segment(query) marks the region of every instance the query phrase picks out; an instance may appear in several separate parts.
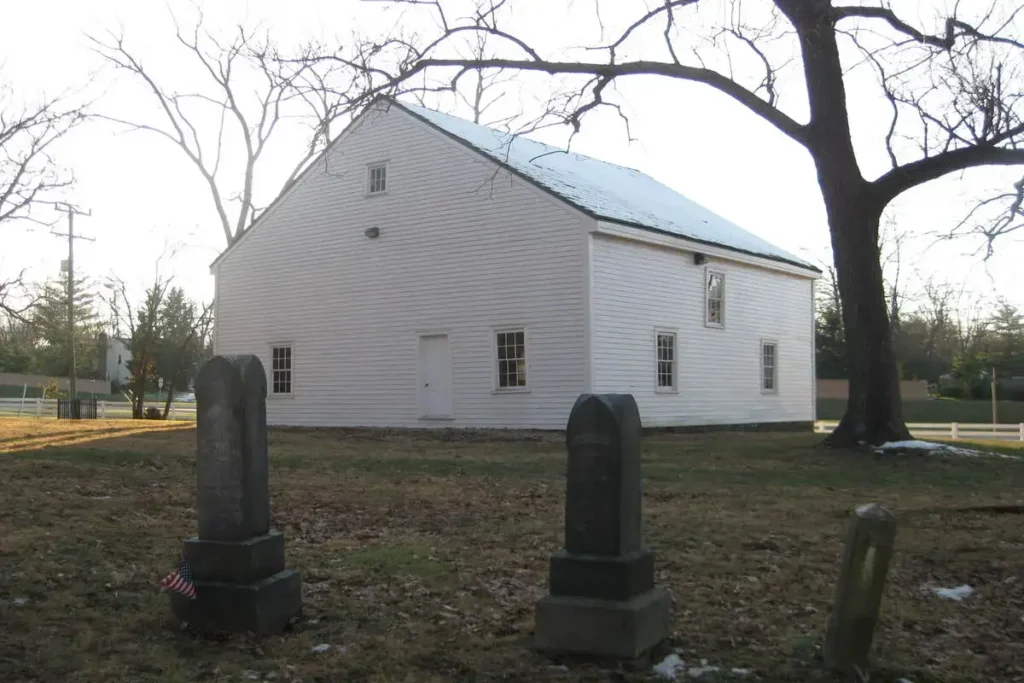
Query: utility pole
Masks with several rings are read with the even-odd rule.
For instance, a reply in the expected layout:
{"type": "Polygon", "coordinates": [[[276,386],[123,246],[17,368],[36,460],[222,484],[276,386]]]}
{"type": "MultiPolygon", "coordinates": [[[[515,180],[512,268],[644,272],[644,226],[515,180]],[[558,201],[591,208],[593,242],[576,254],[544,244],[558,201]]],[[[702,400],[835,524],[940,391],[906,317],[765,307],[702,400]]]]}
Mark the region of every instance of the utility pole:
{"type": "Polygon", "coordinates": [[[52,233],[59,236],[68,238],[68,249],[67,270],[68,274],[67,291],[67,322],[70,351],[69,395],[73,400],[77,395],[77,373],[76,340],[74,314],[74,288],[75,284],[74,277],[74,243],[76,239],[94,241],[94,239],[74,234],[74,215],[91,216],[91,211],[85,212],[79,210],[69,204],[64,204],[64,209],[68,216],[68,233],[52,233]]]}
{"type": "Polygon", "coordinates": [[[998,402],[997,398],[998,384],[997,368],[993,365],[992,370],[991,393],[992,407],[993,434],[995,434],[996,426],[998,422],[998,402]]]}

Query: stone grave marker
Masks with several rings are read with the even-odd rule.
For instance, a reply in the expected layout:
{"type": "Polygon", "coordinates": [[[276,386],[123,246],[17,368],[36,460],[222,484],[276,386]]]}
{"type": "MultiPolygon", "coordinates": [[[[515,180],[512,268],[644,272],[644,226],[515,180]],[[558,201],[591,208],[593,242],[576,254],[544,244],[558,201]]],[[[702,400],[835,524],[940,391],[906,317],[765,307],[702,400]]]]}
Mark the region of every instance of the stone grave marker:
{"type": "Polygon", "coordinates": [[[555,654],[573,654],[627,660],[644,656],[670,635],[670,602],[668,592],[654,585],[654,554],[642,545],[640,445],[640,416],[633,396],[616,394],[596,395],[582,394],[573,407],[567,426],[568,461],[565,512],[565,548],[551,556],[549,584],[550,594],[536,605],[535,648],[555,654]]]}
{"type": "Polygon", "coordinates": [[[831,670],[846,674],[856,673],[867,675],[874,629],[877,624],[888,566],[892,555],[896,530],[896,520],[893,514],[877,503],[858,507],[849,530],[837,586],[835,601],[829,622],[823,653],[826,666],[831,670]]]}
{"type": "Polygon", "coordinates": [[[191,567],[197,594],[195,601],[171,593],[174,615],[201,631],[264,634],[281,631],[301,609],[301,585],[298,573],[285,569],[284,538],[280,532],[270,529],[266,411],[267,382],[264,368],[256,355],[215,356],[202,367],[196,381],[198,486],[197,497],[199,535],[184,542],[184,555],[191,567]]]}

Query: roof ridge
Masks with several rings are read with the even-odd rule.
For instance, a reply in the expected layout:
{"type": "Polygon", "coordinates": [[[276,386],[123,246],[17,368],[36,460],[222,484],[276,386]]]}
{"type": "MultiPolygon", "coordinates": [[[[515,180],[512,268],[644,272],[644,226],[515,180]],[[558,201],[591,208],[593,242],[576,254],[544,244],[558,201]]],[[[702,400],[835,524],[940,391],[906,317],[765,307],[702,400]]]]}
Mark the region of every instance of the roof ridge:
{"type": "Polygon", "coordinates": [[[468,124],[505,137],[509,137],[513,140],[526,140],[532,143],[549,148],[551,151],[545,154],[572,154],[584,160],[607,165],[617,169],[623,169],[647,177],[656,182],[660,181],[641,170],[630,166],[623,165],[578,152],[569,148],[562,148],[561,146],[527,137],[527,135],[535,130],[514,133],[502,130],[466,119],[443,111],[396,100],[391,101],[404,108],[423,111],[455,120],[463,124],[468,124]]]}

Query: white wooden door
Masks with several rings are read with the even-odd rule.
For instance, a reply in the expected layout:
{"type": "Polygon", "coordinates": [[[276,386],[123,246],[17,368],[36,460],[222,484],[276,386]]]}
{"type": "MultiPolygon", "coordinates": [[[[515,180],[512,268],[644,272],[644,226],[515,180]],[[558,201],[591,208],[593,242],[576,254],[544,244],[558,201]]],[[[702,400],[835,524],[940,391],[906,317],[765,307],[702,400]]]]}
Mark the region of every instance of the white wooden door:
{"type": "Polygon", "coordinates": [[[419,380],[418,399],[420,416],[426,418],[451,418],[453,414],[451,359],[448,335],[444,334],[419,336],[418,373],[419,380]]]}

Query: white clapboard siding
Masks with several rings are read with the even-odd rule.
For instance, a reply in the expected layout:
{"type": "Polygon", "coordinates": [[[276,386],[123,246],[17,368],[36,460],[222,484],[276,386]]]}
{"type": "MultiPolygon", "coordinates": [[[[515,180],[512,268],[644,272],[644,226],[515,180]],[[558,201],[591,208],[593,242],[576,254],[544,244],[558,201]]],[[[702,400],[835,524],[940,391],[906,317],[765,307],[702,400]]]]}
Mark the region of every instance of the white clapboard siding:
{"type": "Polygon", "coordinates": [[[692,253],[597,235],[592,237],[592,336],[594,389],[599,392],[629,392],[636,397],[645,426],[753,423],[813,420],[813,335],[810,279],[714,258],[704,265],[695,265],[692,253]],[[676,330],[679,356],[678,393],[656,392],[655,327],[676,330]],[[726,272],[726,306],[724,330],[704,326],[704,275],[706,266],[726,272]],[[762,394],[760,382],[760,339],[778,342],[778,393],[762,394]]]}
{"type": "Polygon", "coordinates": [[[256,353],[270,373],[270,346],[275,343],[293,344],[293,397],[268,399],[268,422],[279,425],[336,426],[563,428],[574,399],[585,387],[585,290],[586,232],[594,221],[395,107],[385,113],[369,113],[336,144],[330,153],[217,264],[216,352],[221,354],[256,353]],[[441,422],[420,420],[417,402],[417,333],[448,332],[452,355],[454,419],[441,422]],[[528,393],[495,394],[494,327],[525,326],[528,332],[528,393]],[[387,160],[387,195],[364,197],[367,164],[387,160]],[[377,226],[381,236],[369,240],[363,231],[377,226]]]}

